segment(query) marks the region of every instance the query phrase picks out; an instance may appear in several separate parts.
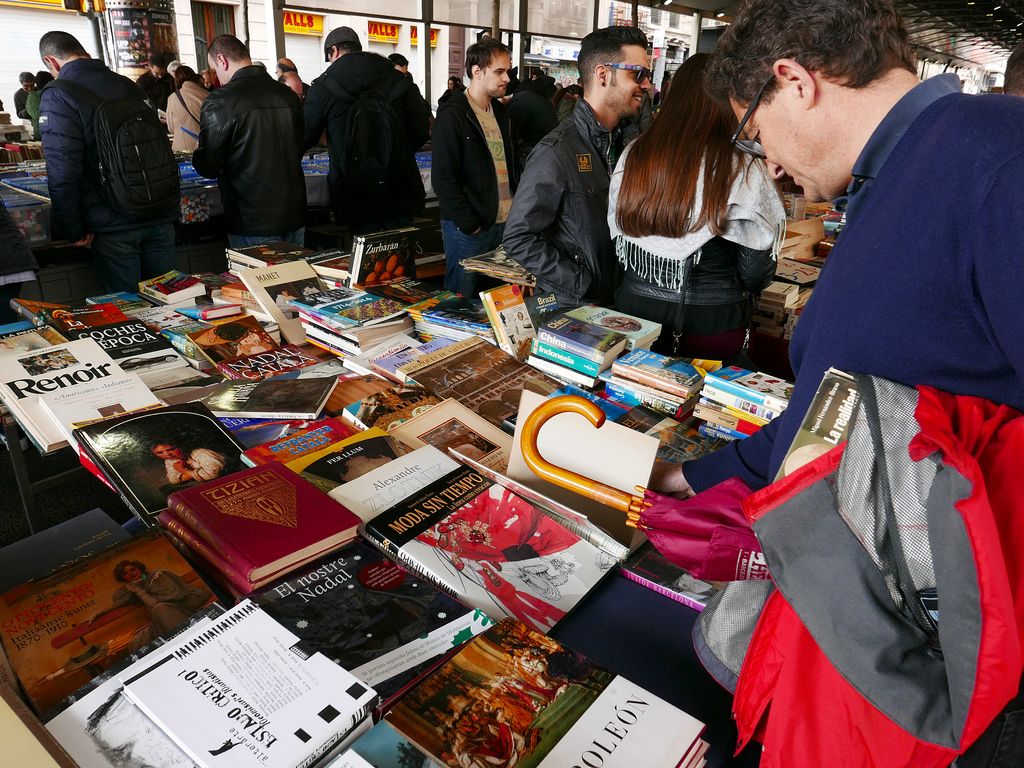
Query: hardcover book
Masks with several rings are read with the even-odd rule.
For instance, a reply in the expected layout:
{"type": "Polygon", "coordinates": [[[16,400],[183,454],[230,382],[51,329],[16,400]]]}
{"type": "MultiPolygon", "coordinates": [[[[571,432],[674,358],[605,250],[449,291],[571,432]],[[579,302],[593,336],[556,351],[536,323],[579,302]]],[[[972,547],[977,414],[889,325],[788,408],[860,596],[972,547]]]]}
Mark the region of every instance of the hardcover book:
{"type": "Polygon", "coordinates": [[[103,326],[127,320],[127,316],[114,304],[107,303],[73,308],[62,308],[44,311],[43,315],[48,323],[64,335],[70,338],[72,332],[103,326]]]}
{"type": "Polygon", "coordinates": [[[182,315],[190,319],[206,321],[244,314],[245,308],[240,304],[205,304],[201,305],[197,304],[196,306],[188,307],[187,306],[179,307],[177,311],[182,315]]]}
{"type": "Polygon", "coordinates": [[[629,579],[698,611],[703,610],[709,599],[719,590],[714,584],[694,578],[681,568],[672,563],[659,552],[651,543],[647,542],[629,557],[621,567],[621,574],[629,579]]]}
{"type": "Polygon", "coordinates": [[[0,335],[0,353],[9,351],[22,352],[35,350],[64,343],[69,340],[51,326],[45,324],[0,335]]]}
{"type": "Polygon", "coordinates": [[[341,283],[347,284],[351,277],[351,271],[352,253],[339,253],[339,255],[329,257],[315,262],[311,265],[315,273],[322,279],[327,279],[341,283]]]}
{"type": "Polygon", "coordinates": [[[485,478],[477,470],[461,466],[432,446],[423,447],[334,490],[331,496],[345,499],[349,507],[366,521],[362,531],[369,541],[471,606],[493,617],[513,616],[543,631],[551,629],[608,571],[615,560],[543,513],[537,506],[485,478]]]}
{"type": "Polygon", "coordinates": [[[298,380],[272,378],[264,381],[248,382],[227,382],[217,386],[202,400],[215,415],[245,418],[306,419],[317,419],[337,384],[337,379],[328,377],[298,380]]]}
{"type": "Polygon", "coordinates": [[[95,421],[145,408],[158,407],[163,405],[137,375],[128,373],[87,383],[73,389],[60,389],[40,396],[43,408],[58,426],[64,438],[72,445],[77,445],[71,433],[75,424],[95,421]]]}
{"type": "Polygon", "coordinates": [[[230,474],[240,468],[242,447],[203,404],[192,403],[117,417],[74,430],[73,434],[82,449],[118,490],[130,508],[148,525],[155,525],[155,515],[166,507],[169,493],[230,474]]]}
{"type": "Polygon", "coordinates": [[[151,330],[141,320],[131,319],[105,325],[86,328],[69,330],[69,335],[75,338],[91,338],[119,364],[122,370],[139,374],[145,382],[150,383],[150,374],[157,377],[162,373],[173,369],[186,367],[188,363],[182,356],[178,355],[169,342],[159,334],[151,330]]]}
{"type": "Polygon", "coordinates": [[[133,316],[136,312],[153,308],[152,303],[142,298],[135,292],[118,292],[89,297],[85,299],[86,304],[104,304],[109,303],[114,305],[124,313],[128,315],[133,316]]]}
{"type": "Polygon", "coordinates": [[[206,294],[206,286],[196,278],[176,270],[172,270],[160,276],[139,283],[139,293],[143,296],[160,304],[168,305],[186,302],[192,303],[193,298],[206,294]]]}
{"type": "Polygon", "coordinates": [[[350,437],[316,451],[291,460],[285,465],[292,471],[300,474],[311,483],[326,493],[343,484],[353,480],[380,466],[384,465],[397,458],[401,452],[390,436],[382,430],[374,428],[350,437]]]}
{"type": "Polygon", "coordinates": [[[274,461],[285,463],[309,454],[356,434],[357,429],[337,418],[328,418],[316,422],[287,436],[278,438],[245,451],[242,456],[243,462],[250,466],[257,466],[274,461]]]}
{"type": "Polygon", "coordinates": [[[625,348],[627,341],[626,335],[563,314],[541,324],[537,330],[537,339],[545,344],[597,363],[600,371],[606,369],[611,363],[625,348]]]}
{"type": "Polygon", "coordinates": [[[124,681],[125,695],[172,738],[184,752],[204,768],[291,768],[311,765],[367,717],[377,698],[374,692],[347,671],[318,652],[310,654],[298,647],[300,638],[280,625],[254,604],[246,600],[216,620],[198,636],[168,644],[150,666],[124,681]]]}
{"type": "Polygon", "coordinates": [[[508,466],[512,440],[511,436],[476,414],[456,400],[447,399],[424,413],[391,429],[391,434],[410,449],[431,445],[446,453],[452,450],[469,457],[488,467],[504,472],[508,466]]]}
{"type": "Polygon", "coordinates": [[[777,473],[776,480],[792,472],[828,452],[846,440],[854,413],[860,398],[856,382],[851,375],[831,367],[825,374],[777,473]]]}
{"type": "Polygon", "coordinates": [[[522,288],[517,285],[503,285],[481,292],[480,298],[500,348],[518,359],[523,360],[529,352],[530,343],[537,335],[524,299],[522,288]]]}
{"type": "Polygon", "coordinates": [[[379,285],[397,280],[416,277],[415,256],[419,250],[416,238],[417,228],[407,227],[354,237],[351,273],[355,285],[363,287],[379,285]]]}
{"type": "Polygon", "coordinates": [[[162,306],[157,306],[133,314],[133,319],[140,321],[152,330],[156,332],[185,323],[188,319],[174,308],[162,306]]]}
{"type": "Polygon", "coordinates": [[[439,338],[426,343],[421,342],[402,350],[396,351],[388,355],[377,358],[372,364],[374,372],[400,383],[406,383],[409,379],[405,369],[407,364],[418,360],[423,357],[453,344],[453,340],[445,338],[439,338]]]}
{"type": "Polygon", "coordinates": [[[400,425],[425,413],[443,401],[417,387],[393,387],[369,395],[358,401],[358,406],[355,411],[347,410],[352,421],[362,429],[380,428],[386,431],[391,431],[400,425]]]}
{"type": "Polygon", "coordinates": [[[228,379],[235,380],[259,381],[292,371],[319,364],[321,359],[295,345],[289,344],[277,349],[250,355],[244,355],[219,362],[215,368],[228,379]]]}
{"type": "Polygon", "coordinates": [[[443,656],[486,629],[493,623],[485,614],[471,609],[399,566],[359,539],[314,564],[294,573],[285,580],[253,597],[254,601],[291,632],[295,633],[310,650],[321,653],[376,690],[384,708],[420,674],[434,666],[443,656]]]}
{"type": "Polygon", "coordinates": [[[328,414],[338,416],[355,425],[360,426],[355,418],[362,406],[363,402],[377,393],[393,388],[394,384],[378,376],[353,374],[352,373],[337,377],[337,385],[327,403],[325,409],[328,414]]]}
{"type": "Polygon", "coordinates": [[[472,765],[484,754],[492,757],[494,765],[558,768],[591,764],[605,768],[673,768],[690,765],[699,748],[703,724],[660,698],[521,623],[507,619],[472,641],[428,676],[392,709],[384,719],[433,759],[451,768],[472,765]]]}
{"type": "Polygon", "coordinates": [[[704,379],[699,370],[686,358],[670,357],[643,349],[638,349],[614,361],[611,368],[612,375],[649,386],[686,399],[702,387],[704,379]]]}
{"type": "Polygon", "coordinates": [[[275,350],[279,346],[254,317],[244,316],[235,320],[188,333],[187,337],[199,347],[202,352],[214,365],[227,360],[241,356],[253,355],[275,350]]]}
{"type": "Polygon", "coordinates": [[[408,376],[440,399],[453,398],[497,426],[502,426],[503,421],[518,411],[520,398],[524,389],[546,395],[558,388],[556,382],[481,339],[469,339],[446,347],[433,356],[420,358],[410,367],[408,363],[403,369],[408,376]]]}
{"type": "Polygon", "coordinates": [[[42,451],[47,452],[66,446],[67,440],[58,425],[44,408],[41,399],[42,394],[60,391],[70,393],[88,384],[125,375],[123,370],[91,339],[82,339],[33,351],[0,353],[0,398],[42,451]]]}
{"type": "Polygon", "coordinates": [[[292,344],[299,344],[304,341],[305,335],[291,301],[315,296],[323,290],[322,285],[312,267],[304,260],[259,268],[240,270],[239,276],[263,311],[277,322],[285,339],[292,344]]]}
{"type": "Polygon", "coordinates": [[[590,305],[575,308],[566,312],[567,316],[613,331],[623,334],[627,339],[626,350],[631,351],[647,348],[661,335],[662,324],[623,313],[616,310],[590,305]]]}
{"type": "Polygon", "coordinates": [[[160,518],[177,520],[204,542],[229,568],[255,586],[282,575],[317,558],[354,537],[359,520],[349,511],[297,475],[278,463],[273,462],[254,468],[246,469],[197,486],[172,493],[168,500],[168,509],[160,518]]]}
{"type": "Polygon", "coordinates": [[[179,625],[214,598],[193,569],[161,534],[152,532],[106,550],[85,561],[43,579],[24,584],[0,595],[0,635],[9,660],[36,711],[44,712],[129,653],[179,625]]]}
{"type": "Polygon", "coordinates": [[[442,292],[426,283],[421,281],[409,278],[404,278],[392,282],[366,287],[367,291],[375,295],[396,300],[408,305],[416,304],[429,299],[442,292]]]}
{"type": "Polygon", "coordinates": [[[10,307],[21,317],[36,325],[44,324],[46,321],[43,313],[48,310],[63,309],[71,309],[67,304],[38,301],[21,298],[15,298],[10,300],[10,307]]]}

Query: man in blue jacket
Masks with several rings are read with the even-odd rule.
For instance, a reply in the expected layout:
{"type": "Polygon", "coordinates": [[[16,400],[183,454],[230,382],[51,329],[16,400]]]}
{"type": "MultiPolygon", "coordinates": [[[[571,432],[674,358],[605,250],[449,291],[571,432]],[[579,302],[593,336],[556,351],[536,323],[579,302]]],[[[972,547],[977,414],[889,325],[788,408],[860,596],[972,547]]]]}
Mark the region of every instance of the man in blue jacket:
{"type": "MultiPolygon", "coordinates": [[[[133,217],[108,205],[101,194],[101,178],[93,124],[95,105],[72,89],[51,86],[43,90],[40,102],[40,126],[52,208],[52,222],[55,236],[92,249],[106,291],[136,291],[140,280],[156,276],[173,269],[176,263],[173,223],[179,215],[178,200],[170,201],[165,209],[147,218],[133,217]]],[[[101,61],[93,60],[76,38],[66,32],[52,31],[43,35],[40,41],[40,55],[47,69],[60,81],[70,81],[94,94],[98,101],[144,99],[144,95],[133,81],[109,70],[101,61]]]]}

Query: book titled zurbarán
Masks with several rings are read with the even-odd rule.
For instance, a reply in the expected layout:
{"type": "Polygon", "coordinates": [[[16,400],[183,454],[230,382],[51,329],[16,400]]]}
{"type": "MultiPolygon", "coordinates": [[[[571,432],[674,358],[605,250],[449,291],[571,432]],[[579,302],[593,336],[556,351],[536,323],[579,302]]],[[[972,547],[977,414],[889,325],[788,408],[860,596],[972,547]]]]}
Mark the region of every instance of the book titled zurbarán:
{"type": "Polygon", "coordinates": [[[347,509],[277,462],[235,473],[204,484],[172,493],[160,522],[176,520],[209,546],[222,562],[216,564],[230,570],[254,586],[258,586],[316,558],[354,538],[359,520],[347,509]]]}

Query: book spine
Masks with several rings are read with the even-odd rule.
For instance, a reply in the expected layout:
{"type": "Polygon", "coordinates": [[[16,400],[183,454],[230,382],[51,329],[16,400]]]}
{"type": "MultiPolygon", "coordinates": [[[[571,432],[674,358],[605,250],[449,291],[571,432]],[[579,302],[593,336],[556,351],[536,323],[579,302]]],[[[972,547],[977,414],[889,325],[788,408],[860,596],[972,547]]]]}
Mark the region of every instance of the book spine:
{"type": "Polygon", "coordinates": [[[359,528],[361,533],[366,540],[387,556],[398,562],[409,570],[428,580],[431,584],[457,599],[461,599],[457,591],[447,584],[438,580],[414,558],[401,548],[396,546],[389,540],[381,538],[368,526],[364,525],[359,528]]]}
{"type": "Polygon", "coordinates": [[[703,610],[705,605],[695,600],[662,585],[645,578],[624,567],[620,569],[620,573],[626,578],[695,610],[699,612],[703,610]]]}
{"type": "Polygon", "coordinates": [[[236,599],[241,599],[253,591],[253,587],[238,576],[197,537],[180,523],[172,518],[167,518],[163,512],[157,517],[165,529],[165,537],[189,560],[198,560],[203,569],[211,579],[215,581],[236,599]]]}
{"type": "Polygon", "coordinates": [[[254,571],[256,566],[230,541],[217,535],[205,522],[201,521],[188,504],[181,500],[177,493],[172,493],[168,498],[168,512],[213,550],[225,564],[239,575],[244,576],[247,581],[251,581],[250,574],[254,571]]]}
{"type": "Polygon", "coordinates": [[[731,430],[727,430],[704,423],[698,427],[698,432],[705,437],[714,438],[718,438],[732,441],[744,438],[748,436],[732,432],[731,430]]]}
{"type": "Polygon", "coordinates": [[[772,411],[780,413],[787,407],[788,401],[773,395],[755,391],[737,382],[719,377],[713,373],[708,376],[707,382],[720,391],[726,392],[772,411]]]}
{"type": "Polygon", "coordinates": [[[733,414],[701,404],[697,404],[694,409],[694,416],[716,426],[727,428],[746,435],[751,435],[760,429],[761,425],[742,419],[733,414]]]}
{"type": "Polygon", "coordinates": [[[769,421],[779,416],[782,411],[769,408],[752,402],[748,399],[720,389],[716,386],[706,382],[701,393],[705,397],[722,405],[769,421]]]}
{"type": "Polygon", "coordinates": [[[606,392],[613,398],[631,406],[643,405],[663,414],[676,418],[682,413],[685,406],[671,400],[665,399],[652,394],[631,388],[625,387],[618,383],[611,381],[605,381],[606,392]]]}
{"type": "Polygon", "coordinates": [[[533,345],[533,353],[540,357],[570,368],[581,373],[596,377],[601,371],[600,364],[588,358],[581,357],[568,350],[564,350],[558,347],[552,346],[539,339],[533,345]]]}
{"type": "Polygon", "coordinates": [[[668,377],[662,377],[634,366],[622,365],[617,362],[611,365],[612,375],[648,386],[685,399],[692,393],[695,384],[687,387],[668,377]]]}
{"type": "Polygon", "coordinates": [[[543,327],[537,330],[537,340],[553,347],[597,363],[603,362],[607,356],[579,342],[556,333],[543,327]]]}

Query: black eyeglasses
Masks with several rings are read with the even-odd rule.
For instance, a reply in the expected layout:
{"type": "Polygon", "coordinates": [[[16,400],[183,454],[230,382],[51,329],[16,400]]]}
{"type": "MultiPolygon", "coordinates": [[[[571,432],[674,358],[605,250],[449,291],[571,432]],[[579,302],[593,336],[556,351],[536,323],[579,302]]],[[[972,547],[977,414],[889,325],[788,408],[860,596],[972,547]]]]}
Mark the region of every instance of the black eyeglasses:
{"type": "Polygon", "coordinates": [[[635,73],[635,80],[637,84],[641,84],[646,80],[653,83],[653,78],[654,74],[652,70],[641,65],[618,63],[604,63],[604,66],[616,69],[630,71],[635,73]]]}
{"type": "Polygon", "coordinates": [[[765,159],[766,155],[763,146],[758,138],[746,139],[740,138],[747,123],[757,108],[767,88],[776,79],[773,72],[760,88],[751,102],[731,138],[731,143],[742,152],[759,159],[765,159]]]}

